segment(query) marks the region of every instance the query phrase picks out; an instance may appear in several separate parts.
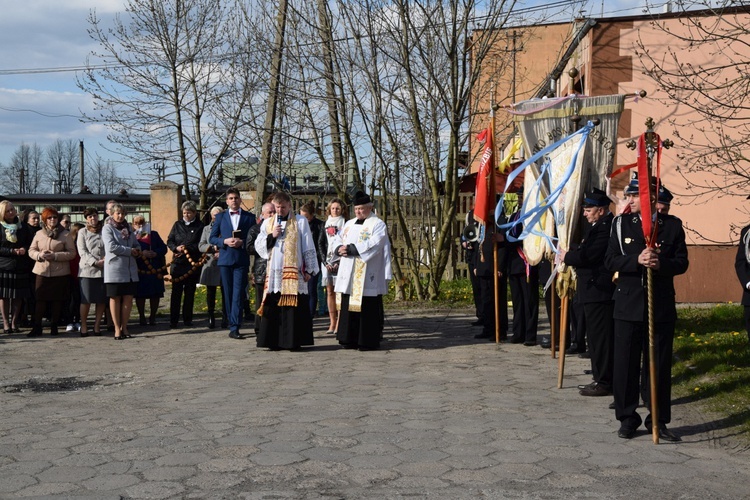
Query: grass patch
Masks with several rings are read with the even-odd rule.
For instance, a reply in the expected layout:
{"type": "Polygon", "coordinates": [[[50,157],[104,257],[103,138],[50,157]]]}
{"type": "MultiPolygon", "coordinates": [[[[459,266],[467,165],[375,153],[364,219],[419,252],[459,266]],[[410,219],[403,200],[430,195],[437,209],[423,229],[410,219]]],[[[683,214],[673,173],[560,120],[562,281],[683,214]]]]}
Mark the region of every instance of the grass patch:
{"type": "Polygon", "coordinates": [[[674,341],[673,390],[674,396],[687,401],[698,402],[708,410],[721,415],[722,421],[716,424],[720,427],[738,426],[744,440],[750,440],[750,347],[744,326],[743,309],[741,305],[721,304],[710,308],[692,308],[678,309],[678,318],[674,341]]]}

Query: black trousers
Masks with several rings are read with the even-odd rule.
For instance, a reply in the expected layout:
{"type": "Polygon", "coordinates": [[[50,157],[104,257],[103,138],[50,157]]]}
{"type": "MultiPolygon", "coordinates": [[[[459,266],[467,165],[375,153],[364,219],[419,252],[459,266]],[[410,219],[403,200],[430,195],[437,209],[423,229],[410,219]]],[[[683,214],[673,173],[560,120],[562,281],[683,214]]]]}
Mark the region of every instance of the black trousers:
{"type": "Polygon", "coordinates": [[[588,344],[590,355],[593,378],[596,382],[606,388],[611,390],[613,383],[614,357],[614,322],[613,318],[614,304],[613,300],[604,302],[594,302],[584,304],[585,319],[588,335],[588,344]]]}
{"type": "MultiPolygon", "coordinates": [[[[477,279],[480,291],[480,308],[482,312],[483,334],[495,339],[495,301],[494,284],[492,276],[479,276],[477,279]]],[[[498,279],[499,304],[500,320],[500,339],[506,339],[508,334],[509,322],[507,307],[507,279],[504,277],[498,279]]]]}
{"type": "Polygon", "coordinates": [[[480,278],[475,275],[476,267],[470,262],[468,265],[469,275],[475,307],[476,318],[483,321],[484,316],[483,311],[483,305],[479,280],[480,278]]]}
{"type": "Polygon", "coordinates": [[[182,314],[184,323],[191,323],[193,318],[194,301],[196,289],[198,273],[194,273],[195,279],[191,276],[184,280],[172,284],[172,294],[170,300],[170,324],[176,324],[179,319],[181,302],[182,304],[182,314]]]}
{"type": "MultiPolygon", "coordinates": [[[[570,328],[571,334],[569,337],[571,342],[577,345],[578,352],[582,352],[586,351],[587,341],[586,343],[588,325],[584,310],[584,304],[574,297],[570,302],[570,328]]],[[[565,348],[569,347],[567,344],[565,348]]]]}
{"type": "Polygon", "coordinates": [[[750,306],[745,306],[744,309],[744,313],[745,325],[748,336],[748,340],[750,341],[750,306]]]}
{"type": "MultiPolygon", "coordinates": [[[[636,429],[642,421],[636,410],[641,393],[639,385],[642,378],[644,384],[643,393],[646,405],[650,410],[650,382],[648,344],[648,322],[634,322],[615,319],[614,324],[614,357],[613,388],[616,418],[625,426],[636,429]],[[643,355],[643,364],[641,364],[641,355],[643,355]]],[[[671,383],[672,351],[675,322],[655,322],[655,335],[658,415],[659,423],[666,424],[671,421],[671,383]]],[[[650,413],[646,418],[647,426],[651,420],[650,413]]]]}
{"type": "Polygon", "coordinates": [[[513,304],[513,335],[512,340],[516,342],[535,342],[537,338],[538,317],[539,307],[539,279],[537,267],[532,267],[530,273],[528,280],[525,274],[517,274],[509,276],[510,287],[513,304]]]}

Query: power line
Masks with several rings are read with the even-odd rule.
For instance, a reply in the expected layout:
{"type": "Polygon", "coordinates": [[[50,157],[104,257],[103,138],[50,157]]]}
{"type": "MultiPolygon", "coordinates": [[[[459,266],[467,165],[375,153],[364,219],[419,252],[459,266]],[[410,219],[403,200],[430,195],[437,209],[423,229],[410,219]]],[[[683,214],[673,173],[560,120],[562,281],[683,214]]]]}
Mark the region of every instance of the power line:
{"type": "MultiPolygon", "coordinates": [[[[97,65],[62,66],[58,67],[34,68],[17,68],[0,70],[0,76],[21,75],[43,74],[79,72],[93,70],[106,70],[126,67],[126,64],[101,64],[97,65]]],[[[514,9],[510,14],[509,18],[517,18],[523,15],[555,8],[561,8],[575,6],[579,4],[585,4],[584,0],[558,0],[553,2],[527,7],[514,9]]],[[[615,10],[606,12],[607,15],[616,14],[637,9],[633,8],[615,10]]],[[[356,37],[354,36],[337,38],[335,42],[353,41],[356,37]]],[[[476,23],[487,19],[489,16],[477,16],[470,21],[476,23]]],[[[323,42],[313,42],[319,44],[323,42]]],[[[637,7],[638,10],[643,7],[637,7]]]]}

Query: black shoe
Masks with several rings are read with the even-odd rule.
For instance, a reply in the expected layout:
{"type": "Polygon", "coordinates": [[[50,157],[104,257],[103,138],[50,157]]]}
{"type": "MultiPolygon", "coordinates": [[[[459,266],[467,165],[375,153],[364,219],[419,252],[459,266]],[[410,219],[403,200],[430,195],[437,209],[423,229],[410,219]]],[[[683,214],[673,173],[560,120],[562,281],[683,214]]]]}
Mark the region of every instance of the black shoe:
{"type": "Polygon", "coordinates": [[[473,335],[475,339],[487,339],[491,338],[491,336],[490,334],[480,333],[480,334],[473,335]]]}
{"type": "Polygon", "coordinates": [[[578,346],[576,343],[572,343],[568,349],[566,349],[565,354],[569,355],[578,354],[579,354],[585,351],[583,351],[579,350],[578,346]]]}
{"type": "Polygon", "coordinates": [[[33,327],[31,331],[25,335],[28,337],[37,337],[42,335],[42,332],[41,327],[33,327]]]}
{"type": "MultiPolygon", "coordinates": [[[[550,339],[544,339],[538,344],[544,349],[550,349],[552,345],[550,339]]],[[[558,347],[556,344],[555,348],[556,352],[558,347]]]]}
{"type": "Polygon", "coordinates": [[[589,369],[587,369],[582,372],[586,375],[591,375],[593,374],[593,370],[589,369]]]}
{"type": "Polygon", "coordinates": [[[578,357],[584,359],[590,359],[590,353],[588,351],[578,354],[578,357]]]}
{"type": "Polygon", "coordinates": [[[612,391],[604,387],[600,384],[596,383],[596,384],[590,387],[582,389],[579,392],[580,395],[585,396],[599,397],[600,396],[612,396],[612,391]]]}
{"type": "Polygon", "coordinates": [[[618,437],[625,439],[631,439],[635,436],[636,432],[636,428],[632,428],[622,425],[624,426],[621,426],[617,433],[618,437]]]}
{"type": "Polygon", "coordinates": [[[245,337],[237,331],[230,331],[229,336],[230,338],[237,339],[241,339],[239,340],[245,339],[245,337]]]}
{"type": "Polygon", "coordinates": [[[580,390],[593,387],[597,384],[595,383],[597,382],[593,381],[592,382],[588,384],[584,384],[578,385],[578,389],[580,390]]]}
{"type": "Polygon", "coordinates": [[[212,311],[208,313],[208,325],[209,329],[214,329],[215,327],[215,319],[214,312],[212,311]]]}
{"type": "Polygon", "coordinates": [[[156,318],[155,316],[151,316],[148,321],[148,324],[151,325],[156,325],[156,318]]]}
{"type": "Polygon", "coordinates": [[[146,326],[147,325],[147,321],[145,317],[146,316],[143,316],[139,318],[139,325],[144,326],[146,326]]]}
{"type": "Polygon", "coordinates": [[[58,335],[59,333],[57,325],[51,327],[50,335],[58,335]]]}
{"type": "Polygon", "coordinates": [[[520,344],[524,342],[524,339],[521,338],[511,337],[509,342],[513,344],[520,344]]]}
{"type": "Polygon", "coordinates": [[[169,326],[170,329],[176,329],[178,325],[176,324],[178,323],[170,323],[169,326]]]}
{"type": "Polygon", "coordinates": [[[483,326],[483,321],[481,320],[477,320],[473,322],[472,321],[471,326],[483,326]]]}
{"type": "Polygon", "coordinates": [[[192,327],[193,325],[192,321],[185,321],[184,324],[185,327],[192,327]]]}
{"type": "Polygon", "coordinates": [[[530,340],[528,341],[526,341],[522,344],[525,346],[536,346],[538,342],[530,340]]]}
{"type": "MultiPolygon", "coordinates": [[[[658,433],[659,439],[670,442],[680,442],[681,438],[668,429],[665,424],[659,424],[658,433]]],[[[648,425],[646,427],[650,435],[652,432],[652,427],[648,425]]]]}
{"type": "Polygon", "coordinates": [[[608,405],[608,409],[613,410],[615,409],[615,403],[614,401],[612,402],[608,405]]]}

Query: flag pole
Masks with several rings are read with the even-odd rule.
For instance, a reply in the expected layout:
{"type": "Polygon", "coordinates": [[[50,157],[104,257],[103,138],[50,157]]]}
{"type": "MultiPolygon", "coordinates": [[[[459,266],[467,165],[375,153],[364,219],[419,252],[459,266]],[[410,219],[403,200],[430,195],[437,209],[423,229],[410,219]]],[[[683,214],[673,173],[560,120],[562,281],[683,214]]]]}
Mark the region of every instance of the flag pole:
{"type": "MultiPolygon", "coordinates": [[[[659,423],[658,392],[655,337],[654,305],[653,286],[653,270],[649,267],[647,271],[648,315],[648,329],[650,390],[652,425],[652,439],[654,444],[659,444],[658,421],[659,423]]],[[[653,120],[649,117],[646,123],[647,129],[645,136],[647,159],[647,179],[640,181],[641,189],[645,189],[649,196],[650,215],[656,213],[655,198],[651,192],[651,181],[653,169],[653,158],[656,151],[658,137],[653,131],[653,120]]],[[[654,248],[655,240],[647,236],[646,241],[648,246],[654,248]]],[[[654,224],[655,231],[659,224],[654,224]]]]}
{"type": "MultiPolygon", "coordinates": [[[[496,344],[500,343],[501,331],[501,322],[499,297],[498,262],[498,243],[495,237],[497,230],[497,222],[494,217],[494,210],[491,210],[492,216],[492,230],[489,232],[492,238],[493,258],[493,277],[494,299],[495,335],[496,344]]],[[[490,133],[492,140],[493,154],[493,159],[496,158],[494,149],[495,145],[494,137],[496,121],[496,112],[500,106],[494,103],[494,84],[493,91],[491,108],[490,113],[490,133]]],[[[490,179],[489,194],[490,206],[494,206],[497,202],[495,172],[496,162],[493,160],[490,171],[490,179]]]]}

